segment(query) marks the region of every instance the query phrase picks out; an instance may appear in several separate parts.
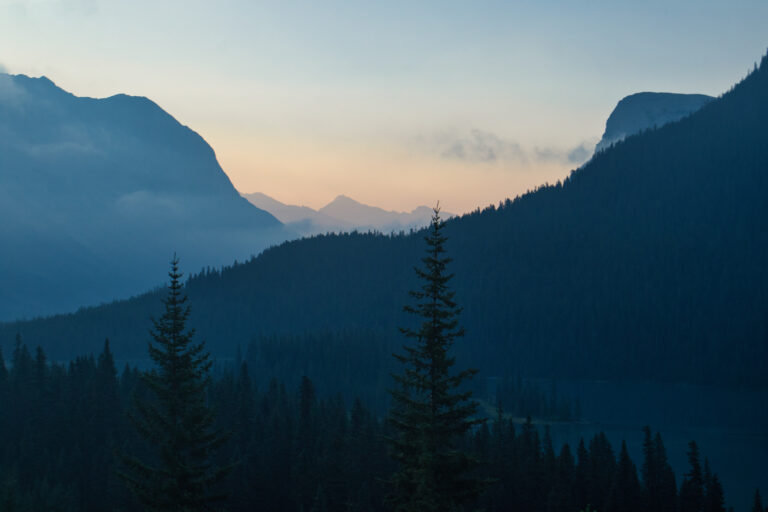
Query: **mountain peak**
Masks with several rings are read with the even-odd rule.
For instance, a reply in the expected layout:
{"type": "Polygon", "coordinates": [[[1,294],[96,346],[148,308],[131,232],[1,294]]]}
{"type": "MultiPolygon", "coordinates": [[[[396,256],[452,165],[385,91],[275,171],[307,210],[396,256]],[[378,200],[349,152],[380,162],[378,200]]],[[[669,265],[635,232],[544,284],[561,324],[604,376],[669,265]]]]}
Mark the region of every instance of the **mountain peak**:
{"type": "MultiPolygon", "coordinates": [[[[272,214],[282,222],[288,223],[291,228],[304,235],[310,235],[318,233],[360,231],[398,232],[421,228],[429,224],[432,214],[432,209],[425,206],[418,206],[410,212],[389,211],[378,207],[367,205],[343,194],[338,195],[335,199],[317,211],[304,206],[286,205],[262,193],[251,193],[242,195],[256,206],[265,210],[272,214]]],[[[444,212],[444,219],[454,216],[444,212]]]]}
{"type": "Polygon", "coordinates": [[[623,97],[618,103],[607,120],[604,134],[596,147],[596,152],[600,151],[614,143],[620,141],[629,136],[651,128],[658,127],[681,119],[698,110],[714,98],[701,94],[685,94],[658,92],[640,92],[623,97]]]}
{"type": "Polygon", "coordinates": [[[334,204],[354,204],[358,205],[363,204],[355,200],[350,197],[343,194],[338,194],[327,206],[334,204]]]}
{"type": "Polygon", "coordinates": [[[5,219],[0,238],[1,247],[27,247],[16,256],[0,260],[0,282],[16,279],[21,284],[15,288],[0,290],[0,318],[68,309],[137,292],[152,285],[164,269],[166,257],[176,251],[193,271],[205,265],[219,265],[247,258],[267,245],[290,236],[273,216],[242,199],[218,163],[212,148],[197,133],[184,126],[149,98],[120,94],[101,99],[78,97],[56,86],[49,78],[1,74],[0,79],[0,168],[0,218],[5,219]],[[39,270],[46,265],[27,254],[57,254],[57,268],[46,275],[39,270]],[[67,290],[80,279],[79,293],[40,296],[39,289],[52,286],[67,290]]]}
{"type": "Polygon", "coordinates": [[[23,103],[32,98],[43,99],[60,99],[69,97],[74,98],[75,96],[65,91],[59,87],[51,80],[45,76],[37,77],[32,77],[21,74],[16,75],[4,73],[0,73],[0,108],[6,107],[15,107],[23,103]]]}

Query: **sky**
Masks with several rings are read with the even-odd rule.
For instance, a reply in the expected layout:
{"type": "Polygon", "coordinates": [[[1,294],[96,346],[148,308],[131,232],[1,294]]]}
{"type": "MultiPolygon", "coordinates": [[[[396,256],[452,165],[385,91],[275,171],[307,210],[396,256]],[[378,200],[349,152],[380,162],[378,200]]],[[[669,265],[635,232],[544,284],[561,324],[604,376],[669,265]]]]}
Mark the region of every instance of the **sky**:
{"type": "Polygon", "coordinates": [[[744,76],[768,49],[768,4],[765,0],[533,1],[354,1],[163,0],[0,0],[0,71],[46,77],[78,96],[106,97],[119,93],[147,96],[208,141],[236,188],[242,192],[263,192],[285,203],[321,207],[340,194],[387,209],[406,210],[440,201],[444,209],[457,214],[503,200],[547,182],[555,182],[580,165],[603,132],[607,117],[621,97],[642,91],[720,94],[744,76]]]}

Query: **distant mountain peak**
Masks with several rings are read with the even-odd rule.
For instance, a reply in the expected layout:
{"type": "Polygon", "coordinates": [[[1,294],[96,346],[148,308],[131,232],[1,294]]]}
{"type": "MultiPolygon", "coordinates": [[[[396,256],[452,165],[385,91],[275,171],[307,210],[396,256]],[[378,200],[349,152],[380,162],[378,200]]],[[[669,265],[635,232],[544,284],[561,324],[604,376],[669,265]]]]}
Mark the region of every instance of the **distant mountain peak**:
{"type": "MultiPolygon", "coordinates": [[[[373,230],[383,232],[404,231],[424,227],[429,223],[433,209],[426,206],[419,206],[408,212],[389,211],[379,207],[367,205],[343,194],[339,194],[330,202],[318,210],[314,210],[305,206],[287,205],[265,194],[256,192],[242,195],[258,207],[267,211],[283,222],[304,235],[331,232],[346,232],[354,230],[364,231],[373,230]]],[[[454,215],[443,211],[444,219],[454,215]]]]}
{"type": "Polygon", "coordinates": [[[368,206],[348,196],[343,194],[338,194],[333,200],[319,210],[330,208],[337,206],[346,206],[351,207],[364,206],[368,206]]]}
{"type": "Polygon", "coordinates": [[[714,98],[701,94],[686,94],[655,92],[640,92],[626,96],[620,100],[606,121],[605,131],[594,151],[598,152],[617,142],[642,131],[677,121],[698,110],[714,98]]]}

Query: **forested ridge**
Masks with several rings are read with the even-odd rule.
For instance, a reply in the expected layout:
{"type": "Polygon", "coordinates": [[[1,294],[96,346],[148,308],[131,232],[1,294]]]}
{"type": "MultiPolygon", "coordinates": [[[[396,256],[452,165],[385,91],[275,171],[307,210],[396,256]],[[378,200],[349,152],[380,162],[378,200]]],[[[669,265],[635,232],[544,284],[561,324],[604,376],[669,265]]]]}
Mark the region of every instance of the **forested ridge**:
{"type": "MultiPolygon", "coordinates": [[[[768,150],[768,62],[765,56],[759,66],[734,88],[683,120],[633,136],[598,154],[564,181],[447,222],[448,249],[454,258],[455,286],[469,340],[460,356],[489,376],[521,372],[531,376],[570,378],[639,379],[763,386],[768,383],[763,363],[768,359],[768,150]]],[[[319,337],[325,332],[369,331],[394,346],[395,327],[404,321],[400,305],[414,281],[410,269],[419,256],[422,233],[392,235],[354,233],[318,236],[276,246],[247,262],[193,276],[188,283],[189,294],[197,306],[191,319],[215,356],[230,356],[260,336],[319,337]]],[[[0,328],[0,344],[8,351],[17,332],[32,346],[41,345],[56,360],[95,351],[108,335],[119,359],[143,358],[146,326],[134,320],[155,314],[159,289],[147,295],[62,316],[4,325],[0,328]]],[[[367,350],[368,336],[351,342],[367,350]]]]}

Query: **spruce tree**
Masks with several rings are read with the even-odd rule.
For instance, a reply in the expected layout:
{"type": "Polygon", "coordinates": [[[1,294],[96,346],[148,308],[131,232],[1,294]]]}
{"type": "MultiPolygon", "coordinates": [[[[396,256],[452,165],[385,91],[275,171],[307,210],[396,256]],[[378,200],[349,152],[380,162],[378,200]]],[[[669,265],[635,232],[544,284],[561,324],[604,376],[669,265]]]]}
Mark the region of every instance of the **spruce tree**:
{"type": "Polygon", "coordinates": [[[177,258],[174,254],[169,274],[170,282],[164,303],[164,314],[158,319],[153,319],[152,340],[149,344],[149,354],[156,367],[142,376],[152,398],[148,400],[135,400],[136,413],[130,416],[140,434],[153,448],[155,459],[147,462],[131,456],[124,457],[125,468],[121,475],[148,511],[192,512],[210,510],[213,503],[222,497],[214,493],[214,487],[227,471],[212,464],[212,454],[224,442],[224,437],[213,428],[215,414],[206,406],[206,391],[210,378],[208,373],[212,363],[203,342],[193,343],[194,330],[185,328],[190,311],[183,289],[177,258]]]}
{"type": "Polygon", "coordinates": [[[643,502],[645,510],[653,510],[657,512],[675,512],[677,508],[677,489],[674,472],[668,463],[665,449],[660,433],[653,436],[650,427],[643,427],[644,437],[643,449],[644,461],[642,466],[643,496],[643,502]]]}
{"type": "Polygon", "coordinates": [[[395,510],[401,512],[457,511],[476,498],[484,485],[481,481],[466,474],[476,465],[475,459],[459,448],[461,438],[475,425],[483,421],[473,418],[478,408],[469,391],[462,391],[461,386],[477,372],[472,369],[454,371],[455,358],[449,353],[455,339],[463,335],[457,319],[461,309],[454,300],[454,292],[447,286],[452,276],[446,270],[451,260],[445,253],[444,221],[440,218],[439,204],[435,209],[426,238],[427,249],[422,268],[414,269],[422,284],[419,289],[410,293],[416,305],[404,307],[405,311],[420,318],[421,324],[417,329],[401,328],[401,332],[411,342],[403,347],[404,353],[394,356],[403,366],[402,373],[393,375],[397,386],[391,392],[394,403],[389,419],[395,433],[390,439],[393,457],[399,466],[391,480],[392,488],[389,500],[395,510]]]}
{"type": "Polygon", "coordinates": [[[629,456],[625,441],[622,444],[619,456],[612,486],[609,493],[605,509],[610,512],[638,512],[643,509],[641,502],[640,504],[641,492],[641,488],[637,476],[636,468],[629,456]]]}
{"type": "Polygon", "coordinates": [[[752,512],[762,512],[764,511],[762,499],[759,489],[758,488],[755,492],[752,509],[751,508],[752,512]]]}
{"type": "Polygon", "coordinates": [[[723,488],[716,473],[713,473],[710,468],[708,460],[705,457],[704,472],[704,485],[705,491],[704,512],[725,512],[725,504],[723,488]]]}
{"type": "Polygon", "coordinates": [[[308,377],[302,376],[299,392],[299,413],[296,444],[296,455],[294,465],[294,473],[297,484],[295,491],[297,496],[297,509],[306,512],[312,510],[318,489],[318,473],[317,469],[318,447],[317,439],[318,435],[316,420],[316,395],[314,385],[308,377]]]}
{"type": "Polygon", "coordinates": [[[675,474],[667,459],[666,450],[660,433],[657,431],[654,442],[656,453],[655,457],[660,471],[659,492],[660,497],[657,512],[676,512],[678,505],[678,494],[675,474]]]}
{"type": "Polygon", "coordinates": [[[685,477],[682,483],[679,496],[680,512],[702,512],[704,509],[704,477],[700,461],[698,448],[696,443],[692,441],[689,444],[688,458],[690,467],[689,472],[685,474],[685,477]]]}
{"type": "Polygon", "coordinates": [[[591,486],[591,463],[589,459],[589,453],[585,445],[583,438],[580,438],[577,450],[577,458],[576,471],[574,480],[575,490],[575,499],[578,506],[582,507],[590,504],[591,494],[590,490],[591,486]]]}
{"type": "Polygon", "coordinates": [[[659,484],[660,476],[659,463],[657,459],[657,455],[656,448],[651,430],[649,426],[643,427],[644,438],[643,447],[644,461],[641,469],[641,473],[643,486],[643,499],[646,510],[657,510],[659,502],[659,484]]]}
{"type": "Polygon", "coordinates": [[[616,459],[611,445],[604,433],[600,432],[591,439],[589,445],[589,461],[590,465],[588,481],[590,494],[587,502],[593,505],[598,510],[605,510],[605,503],[611,489],[616,471],[616,459]]]}

